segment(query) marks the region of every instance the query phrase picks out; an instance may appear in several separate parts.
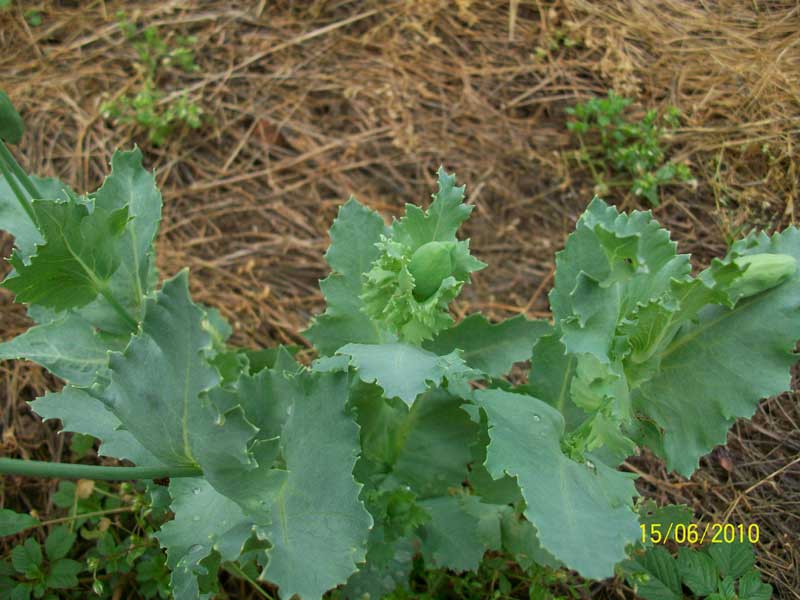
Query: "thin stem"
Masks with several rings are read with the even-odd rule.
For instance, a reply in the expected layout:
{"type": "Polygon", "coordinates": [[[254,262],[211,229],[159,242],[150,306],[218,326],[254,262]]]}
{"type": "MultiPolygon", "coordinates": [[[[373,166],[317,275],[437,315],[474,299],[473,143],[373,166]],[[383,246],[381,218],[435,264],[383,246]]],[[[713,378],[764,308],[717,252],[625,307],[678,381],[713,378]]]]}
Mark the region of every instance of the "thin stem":
{"type": "Polygon", "coordinates": [[[579,143],[582,152],[587,158],[586,163],[590,170],[593,178],[596,182],[598,180],[598,176],[593,164],[593,162],[589,156],[588,150],[585,145],[583,137],[579,134],[577,135],[579,143]]]}
{"type": "Polygon", "coordinates": [[[24,529],[20,529],[20,532],[30,529],[38,529],[52,525],[56,525],[59,523],[64,523],[77,521],[79,519],[87,519],[90,517],[101,517],[107,515],[114,515],[120,513],[133,511],[133,506],[121,506],[116,508],[110,508],[107,510],[99,510],[88,513],[83,513],[72,515],[58,519],[51,519],[47,521],[41,521],[24,529]]]}
{"type": "Polygon", "coordinates": [[[39,524],[33,527],[41,527],[81,519],[127,512],[131,512],[135,509],[131,506],[124,506],[112,509],[83,513],[77,513],[73,516],[64,517],[40,522],[39,524]]]}
{"type": "Polygon", "coordinates": [[[246,581],[251,584],[258,595],[268,600],[273,600],[273,597],[266,592],[259,584],[250,577],[233,562],[226,562],[223,567],[234,575],[246,581]]]}
{"type": "MultiPolygon", "coordinates": [[[[31,204],[27,197],[19,186],[17,181],[10,171],[4,156],[0,151],[0,171],[8,183],[10,188],[17,198],[20,204],[37,229],[39,228],[38,220],[31,204]]],[[[0,148],[8,152],[1,140],[0,142],[0,148]]]]}
{"type": "Polygon", "coordinates": [[[85,465],[14,459],[0,458],[0,474],[29,476],[30,477],[119,481],[143,479],[154,479],[202,476],[202,470],[196,467],[132,467],[85,465]]]}
{"type": "Polygon", "coordinates": [[[125,506],[112,509],[76,514],[65,517],[53,519],[45,521],[41,521],[20,531],[25,531],[29,529],[34,529],[56,524],[67,522],[73,522],[79,519],[127,512],[131,512],[135,509],[131,506],[125,506]]]}
{"type": "Polygon", "coordinates": [[[76,485],[74,490],[72,506],[70,512],[70,518],[68,527],[69,531],[74,531],[74,520],[78,510],[78,496],[79,486],[76,485]]]}
{"type": "Polygon", "coordinates": [[[40,199],[41,195],[35,185],[26,172],[22,169],[4,143],[0,142],[0,156],[2,156],[8,166],[26,190],[32,199],[40,199]]]}

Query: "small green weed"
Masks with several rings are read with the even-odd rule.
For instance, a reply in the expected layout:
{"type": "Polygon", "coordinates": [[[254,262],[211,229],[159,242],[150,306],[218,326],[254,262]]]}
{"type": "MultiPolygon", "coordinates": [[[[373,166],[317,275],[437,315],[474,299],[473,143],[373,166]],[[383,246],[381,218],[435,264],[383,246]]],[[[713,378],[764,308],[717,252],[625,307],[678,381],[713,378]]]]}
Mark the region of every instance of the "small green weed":
{"type": "Polygon", "coordinates": [[[190,74],[199,71],[193,48],[197,43],[196,36],[178,36],[173,44],[162,38],[155,26],[149,26],[140,31],[136,24],[128,19],[124,12],[119,12],[117,17],[120,28],[139,56],[135,67],[143,80],[137,91],[103,103],[100,108],[103,116],[122,124],[135,124],[147,131],[149,141],[155,145],[163,145],[177,125],[184,125],[194,129],[201,127],[203,112],[201,107],[189,97],[186,91],[170,103],[162,102],[167,94],[162,84],[165,70],[173,67],[190,74]]]}
{"type": "Polygon", "coordinates": [[[148,599],[169,599],[169,574],[165,554],[152,534],[167,519],[169,498],[165,487],[151,484],[125,484],[114,486],[99,482],[79,481],[61,481],[52,499],[57,511],[66,512],[66,516],[41,523],[50,530],[41,545],[34,535],[29,535],[23,544],[15,547],[8,556],[0,557],[0,597],[17,600],[71,598],[87,598],[90,593],[99,598],[112,598],[115,590],[126,589],[134,585],[141,597],[148,599]]]}
{"type": "MultiPolygon", "coordinates": [[[[409,579],[405,584],[400,584],[391,592],[383,597],[384,600],[578,600],[590,594],[588,584],[563,569],[557,570],[535,564],[524,570],[506,554],[493,553],[486,556],[476,572],[457,573],[451,570],[426,568],[425,561],[417,556],[409,579]]],[[[345,597],[338,591],[330,593],[330,600],[341,600],[345,597]]]]}
{"type": "Polygon", "coordinates": [[[754,555],[751,544],[745,542],[708,544],[699,550],[681,546],[676,557],[672,556],[668,550],[661,546],[652,547],[636,555],[632,559],[621,563],[620,569],[635,592],[645,600],[680,600],[684,598],[705,598],[709,600],[770,600],[773,587],[762,582],[759,572],[754,567],[754,555]],[[686,595],[685,591],[690,591],[692,595],[686,595]]]}
{"type": "Polygon", "coordinates": [[[24,12],[24,17],[30,27],[37,27],[41,25],[43,21],[43,17],[41,11],[35,9],[31,9],[24,12]]]}
{"type": "Polygon", "coordinates": [[[578,160],[589,168],[594,178],[598,195],[605,195],[611,186],[628,186],[635,195],[644,197],[654,206],[659,205],[659,186],[675,182],[688,182],[693,178],[688,166],[667,161],[663,144],[663,138],[668,128],[673,129],[679,125],[680,113],[677,108],[671,106],[661,118],[655,110],[649,110],[640,121],[628,120],[623,114],[632,101],[610,91],[607,97],[596,97],[567,109],[572,118],[567,127],[577,138],[581,147],[577,154],[578,160]]]}
{"type": "MultiPolygon", "coordinates": [[[[82,564],[66,557],[76,541],[76,534],[70,531],[64,526],[59,526],[52,529],[44,542],[44,554],[41,545],[33,538],[28,538],[24,544],[15,547],[11,553],[10,562],[0,562],[0,590],[6,580],[14,598],[29,598],[32,594],[37,598],[42,598],[47,590],[72,588],[78,585],[77,575],[83,570],[82,564]],[[17,577],[17,581],[12,580],[13,575],[17,577]]],[[[46,598],[56,598],[55,594],[48,594],[46,598]]]]}

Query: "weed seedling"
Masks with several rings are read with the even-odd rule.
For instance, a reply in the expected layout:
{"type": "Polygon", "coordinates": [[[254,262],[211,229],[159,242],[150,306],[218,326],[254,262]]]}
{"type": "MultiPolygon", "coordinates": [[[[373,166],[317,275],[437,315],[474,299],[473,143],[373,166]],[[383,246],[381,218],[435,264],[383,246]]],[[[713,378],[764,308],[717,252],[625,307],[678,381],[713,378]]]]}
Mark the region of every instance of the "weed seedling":
{"type": "Polygon", "coordinates": [[[141,79],[141,84],[136,91],[105,102],[100,106],[103,116],[121,124],[134,124],[146,130],[150,142],[158,146],[164,144],[177,126],[184,125],[197,130],[201,125],[203,113],[201,107],[184,92],[171,102],[165,102],[167,92],[163,82],[167,72],[172,66],[186,73],[198,72],[194,51],[198,39],[194,36],[178,36],[173,44],[162,37],[155,26],[149,26],[140,31],[124,12],[120,12],[117,16],[120,29],[137,52],[137,61],[134,66],[141,79]]]}
{"type": "Polygon", "coordinates": [[[610,187],[626,186],[637,196],[644,196],[653,207],[659,205],[659,187],[669,183],[690,181],[693,177],[688,166],[667,161],[664,145],[664,137],[668,129],[674,129],[679,125],[680,113],[677,108],[671,106],[661,118],[656,110],[649,110],[640,121],[630,120],[624,113],[632,101],[610,91],[607,97],[597,97],[567,109],[567,113],[573,118],[566,126],[578,139],[580,146],[577,155],[579,162],[588,167],[593,176],[598,194],[605,195],[610,187]]]}

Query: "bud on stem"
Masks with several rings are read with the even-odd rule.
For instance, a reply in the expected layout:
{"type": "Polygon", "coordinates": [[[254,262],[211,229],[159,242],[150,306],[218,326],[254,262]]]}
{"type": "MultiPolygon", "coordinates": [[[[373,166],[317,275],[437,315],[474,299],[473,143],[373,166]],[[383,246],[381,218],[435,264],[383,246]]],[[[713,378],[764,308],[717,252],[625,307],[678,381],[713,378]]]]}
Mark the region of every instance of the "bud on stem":
{"type": "Polygon", "coordinates": [[[415,281],[414,296],[419,301],[423,301],[433,295],[439,288],[443,280],[451,275],[453,267],[451,256],[452,242],[445,242],[433,241],[420,246],[412,255],[408,268],[415,281]]]}

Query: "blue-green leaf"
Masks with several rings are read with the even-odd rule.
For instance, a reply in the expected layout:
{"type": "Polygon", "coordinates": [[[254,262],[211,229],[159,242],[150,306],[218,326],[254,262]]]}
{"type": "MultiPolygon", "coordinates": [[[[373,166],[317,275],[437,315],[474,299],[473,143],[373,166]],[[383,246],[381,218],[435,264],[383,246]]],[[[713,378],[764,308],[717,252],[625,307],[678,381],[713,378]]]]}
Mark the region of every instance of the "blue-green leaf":
{"type": "Polygon", "coordinates": [[[398,401],[387,401],[379,396],[363,393],[354,400],[361,428],[362,456],[357,473],[375,482],[384,481],[384,487],[392,485],[408,486],[422,498],[446,495],[449,488],[458,486],[468,475],[467,465],[472,461],[471,446],[477,438],[477,427],[460,407],[463,401],[443,390],[432,390],[418,397],[410,408],[398,401]]]}
{"type": "MultiPolygon", "coordinates": [[[[790,367],[798,360],[793,351],[800,334],[800,275],[796,274],[790,280],[760,294],[740,300],[732,309],[714,304],[702,310],[696,322],[686,323],[667,347],[658,354],[659,369],[636,393],[634,400],[636,408],[656,421],[664,429],[664,447],[669,467],[687,476],[695,470],[699,458],[717,445],[725,443],[727,432],[737,417],[751,417],[760,399],[790,389],[790,367]]],[[[763,236],[753,239],[745,249],[750,253],[773,252],[800,257],[800,232],[793,227],[770,238],[763,236]]]]}
{"type": "Polygon", "coordinates": [[[496,324],[491,323],[482,315],[477,313],[470,315],[453,328],[440,332],[432,341],[422,344],[426,349],[440,355],[448,354],[458,349],[462,351],[461,356],[468,366],[491,377],[499,377],[509,372],[515,363],[530,359],[533,347],[537,340],[551,331],[552,326],[545,321],[531,321],[520,315],[496,324]]]}
{"type": "Polygon", "coordinates": [[[363,303],[359,296],[362,288],[362,274],[369,270],[371,264],[379,254],[375,244],[387,230],[381,216],[352,199],[340,208],[338,216],[330,229],[331,244],[325,257],[333,273],[319,284],[327,302],[326,311],[315,318],[310,327],[304,334],[310,339],[321,354],[329,356],[342,346],[350,342],[369,343],[378,343],[386,339],[386,335],[362,310],[363,303]]]}
{"type": "Polygon", "coordinates": [[[192,600],[201,597],[196,577],[206,574],[206,569],[199,563],[215,550],[219,552],[222,560],[237,560],[253,529],[253,521],[247,517],[236,503],[220,494],[203,478],[177,478],[170,481],[171,509],[175,514],[175,518],[163,525],[157,536],[160,542],[168,551],[168,565],[172,570],[172,580],[173,592],[177,600],[192,600]]]}
{"type": "Polygon", "coordinates": [[[310,375],[305,382],[305,394],[296,401],[281,435],[280,444],[287,470],[274,469],[275,500],[271,508],[271,522],[268,526],[259,528],[259,535],[269,540],[272,546],[268,551],[269,560],[262,577],[279,586],[282,597],[289,598],[296,594],[303,598],[320,598],[325,591],[347,580],[365,558],[368,533],[373,521],[359,499],[360,487],[353,478],[352,473],[359,447],[358,427],[344,409],[349,394],[347,376],[343,374],[310,375]]]}
{"type": "Polygon", "coordinates": [[[430,387],[440,385],[444,378],[452,377],[460,380],[471,375],[478,376],[465,363],[458,350],[446,355],[440,356],[412,345],[403,343],[391,343],[378,345],[348,344],[338,350],[339,354],[351,356],[351,363],[356,369],[358,375],[363,381],[378,384],[389,398],[396,397],[411,405],[416,397],[430,387]]]}
{"type": "Polygon", "coordinates": [[[632,498],[637,495],[630,475],[613,470],[602,464],[580,464],[567,458],[561,451],[560,439],[564,431],[563,417],[549,405],[535,398],[498,390],[482,390],[475,393],[477,403],[487,414],[491,441],[487,451],[486,467],[496,480],[506,474],[516,477],[526,503],[525,516],[536,527],[542,546],[556,558],[587,577],[602,578],[612,575],[615,564],[625,558],[626,545],[634,542],[639,536],[638,520],[632,508],[632,498]]]}
{"type": "Polygon", "coordinates": [[[0,359],[26,359],[36,362],[67,382],[80,386],[89,386],[95,379],[99,370],[107,367],[109,350],[118,348],[111,339],[97,335],[91,324],[74,314],[68,313],[51,322],[30,328],[24,333],[9,341],[0,344],[0,359]]]}
{"type": "MultiPolygon", "coordinates": [[[[43,244],[44,240],[36,226],[25,211],[4,177],[0,177],[0,228],[10,233],[14,238],[16,248],[23,260],[27,262],[29,258],[35,251],[37,245],[43,244]]],[[[66,186],[56,179],[52,178],[40,178],[33,176],[31,178],[41,197],[36,199],[49,199],[55,201],[67,201],[74,195],[66,186]]],[[[23,187],[22,192],[29,200],[33,200],[23,187]]]]}
{"type": "Polygon", "coordinates": [[[467,220],[474,207],[463,202],[465,186],[455,186],[455,175],[446,173],[442,166],[437,171],[438,181],[438,191],[432,195],[433,201],[426,212],[414,204],[406,204],[406,213],[404,217],[394,223],[392,227],[393,234],[397,241],[415,249],[429,242],[436,241],[453,241],[458,230],[462,223],[467,220]]]}
{"type": "Polygon", "coordinates": [[[62,423],[62,430],[90,435],[103,441],[97,454],[116,458],[129,460],[140,466],[149,465],[153,466],[163,464],[128,431],[122,428],[120,419],[98,399],[90,395],[86,390],[66,385],[60,392],[48,392],[45,396],[31,402],[30,404],[34,411],[44,419],[60,419],[62,423]]]}
{"type": "Polygon", "coordinates": [[[211,337],[203,327],[204,312],[192,302],[189,294],[187,272],[183,271],[164,285],[161,291],[147,301],[141,333],[133,337],[124,353],[112,353],[110,361],[111,383],[102,394],[102,399],[125,427],[137,440],[164,464],[212,467],[214,462],[249,464],[246,445],[256,429],[244,421],[240,412],[222,416],[206,395],[218,383],[219,377],[215,368],[208,363],[205,356],[211,349],[211,337]]]}
{"type": "Polygon", "coordinates": [[[457,571],[476,570],[485,551],[485,547],[480,532],[478,519],[465,507],[465,498],[458,496],[445,496],[421,501],[419,505],[431,515],[431,521],[423,526],[420,534],[422,539],[422,551],[429,567],[447,568],[457,571]]]}
{"type": "MultiPolygon", "coordinates": [[[[162,198],[155,181],[154,175],[142,166],[142,152],[137,148],[130,151],[116,151],[111,160],[111,173],[94,195],[96,209],[111,211],[126,209],[130,219],[129,224],[122,233],[119,246],[120,264],[109,281],[110,292],[125,309],[137,320],[141,320],[146,294],[152,291],[157,279],[153,244],[161,221],[162,198]]],[[[84,309],[81,313],[95,325],[109,331],[128,332],[127,327],[107,303],[100,299],[84,309]]]]}

